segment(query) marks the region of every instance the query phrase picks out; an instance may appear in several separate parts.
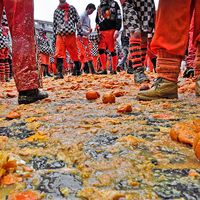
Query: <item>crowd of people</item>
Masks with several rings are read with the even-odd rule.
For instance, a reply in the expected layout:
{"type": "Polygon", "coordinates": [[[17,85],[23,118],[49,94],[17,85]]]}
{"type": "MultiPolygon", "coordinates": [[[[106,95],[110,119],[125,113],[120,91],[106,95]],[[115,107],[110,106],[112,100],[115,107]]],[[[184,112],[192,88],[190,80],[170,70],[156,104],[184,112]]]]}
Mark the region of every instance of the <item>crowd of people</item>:
{"type": "Polygon", "coordinates": [[[157,73],[157,78],[150,89],[138,93],[137,98],[141,100],[152,100],[162,98],[178,98],[178,80],[181,64],[187,54],[186,62],[187,66],[183,77],[189,77],[193,76],[196,82],[196,95],[200,96],[200,15],[200,0],[160,0],[157,12],[155,10],[155,5],[154,0],[120,0],[121,6],[114,0],[100,0],[98,8],[91,2],[80,16],[74,6],[67,3],[66,0],[59,0],[59,4],[54,13],[53,20],[53,41],[48,40],[45,30],[40,29],[36,37],[34,28],[33,9],[34,5],[33,1],[23,1],[0,0],[0,17],[2,21],[0,28],[0,82],[9,81],[13,74],[19,94],[19,103],[31,103],[41,99],[46,98],[48,94],[39,90],[40,85],[39,76],[49,77],[54,76],[55,79],[63,79],[65,74],[69,73],[73,76],[79,76],[84,73],[89,74],[107,75],[108,74],[114,75],[122,70],[126,70],[128,74],[133,74],[135,83],[140,84],[150,81],[145,71],[149,70],[157,73]],[[90,15],[97,9],[96,20],[96,27],[92,31],[90,15]],[[10,30],[12,41],[12,51],[9,45],[9,30],[10,30]],[[165,11],[166,7],[168,10],[167,14],[165,11]],[[5,13],[2,18],[3,10],[5,13]],[[12,65],[10,61],[12,57],[12,65]]]}

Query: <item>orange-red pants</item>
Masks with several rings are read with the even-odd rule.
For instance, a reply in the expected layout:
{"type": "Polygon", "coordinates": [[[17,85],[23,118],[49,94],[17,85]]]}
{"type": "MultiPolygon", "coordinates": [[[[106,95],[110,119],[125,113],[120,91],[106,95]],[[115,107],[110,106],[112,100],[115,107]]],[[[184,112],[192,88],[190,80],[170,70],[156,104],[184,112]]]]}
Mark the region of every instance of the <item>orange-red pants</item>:
{"type": "Polygon", "coordinates": [[[44,54],[45,53],[40,53],[39,56],[41,64],[45,65],[50,66],[50,55],[44,54]]]}
{"type": "Polygon", "coordinates": [[[194,22],[194,42],[200,41],[200,0],[160,0],[157,15],[156,23],[155,34],[152,41],[151,48],[158,54],[157,65],[157,69],[158,77],[166,78],[168,80],[176,82],[178,78],[178,76],[180,69],[181,60],[185,54],[186,49],[188,44],[189,30],[191,20],[193,12],[195,9],[194,22]]]}
{"type": "Polygon", "coordinates": [[[115,45],[114,34],[115,30],[108,30],[106,31],[101,31],[100,34],[100,41],[98,47],[100,49],[104,49],[104,50],[108,49],[110,52],[114,52],[115,50],[115,45]]]}
{"type": "Polygon", "coordinates": [[[34,28],[34,0],[23,0],[25,1],[17,0],[0,0],[0,20],[2,17],[3,7],[5,7],[6,12],[9,25],[12,37],[13,69],[13,73],[17,89],[20,91],[35,89],[39,87],[39,83],[38,74],[36,68],[36,51],[35,47],[34,28]]]}
{"type": "Polygon", "coordinates": [[[57,58],[61,58],[65,59],[66,57],[66,50],[67,50],[70,56],[73,61],[73,62],[78,61],[79,61],[78,54],[78,49],[77,47],[76,38],[75,34],[71,34],[73,35],[64,35],[66,36],[57,35],[56,40],[56,50],[55,57],[57,58]]]}
{"type": "Polygon", "coordinates": [[[87,61],[92,61],[91,50],[90,50],[91,48],[91,44],[89,40],[87,39],[89,38],[83,37],[79,38],[81,37],[77,38],[77,45],[80,52],[80,56],[79,57],[81,62],[84,63],[89,62],[87,61]]]}
{"type": "Polygon", "coordinates": [[[189,38],[188,51],[188,55],[186,59],[186,63],[187,67],[194,68],[194,63],[196,51],[196,48],[193,43],[194,26],[194,15],[193,18],[192,17],[189,33],[189,38]]]}
{"type": "Polygon", "coordinates": [[[8,48],[3,48],[1,49],[0,50],[0,82],[5,82],[6,79],[9,79],[10,73],[10,68],[7,58],[8,60],[8,48]]]}
{"type": "Polygon", "coordinates": [[[8,48],[3,48],[1,49],[0,50],[0,59],[7,59],[9,54],[9,52],[8,48]]]}
{"type": "Polygon", "coordinates": [[[155,33],[151,46],[152,49],[156,51],[159,49],[165,49],[168,53],[177,55],[184,56],[188,44],[189,30],[191,20],[194,9],[195,9],[194,22],[194,41],[200,41],[200,0],[160,0],[157,15],[155,33]]]}
{"type": "MultiPolygon", "coordinates": [[[[115,51],[115,45],[116,47],[115,43],[114,34],[115,30],[113,29],[111,30],[101,31],[100,34],[100,41],[98,47],[99,50],[104,50],[105,52],[107,48],[110,52],[110,53],[114,53],[115,51]]],[[[102,67],[102,70],[106,70],[107,66],[106,68],[107,63],[106,62],[108,61],[107,57],[105,53],[103,54],[100,53],[100,59],[102,67]]],[[[118,62],[118,58],[116,54],[115,56],[112,56],[112,70],[115,71],[116,71],[118,62]]]]}

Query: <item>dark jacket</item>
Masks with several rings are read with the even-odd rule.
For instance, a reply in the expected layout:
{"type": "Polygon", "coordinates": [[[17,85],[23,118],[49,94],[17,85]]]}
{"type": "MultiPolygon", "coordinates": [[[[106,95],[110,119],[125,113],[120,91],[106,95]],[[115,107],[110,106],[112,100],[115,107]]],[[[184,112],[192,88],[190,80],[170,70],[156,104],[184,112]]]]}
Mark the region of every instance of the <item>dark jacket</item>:
{"type": "Polygon", "coordinates": [[[117,2],[113,0],[104,0],[106,1],[102,1],[98,8],[97,13],[96,19],[96,23],[99,27],[100,31],[109,30],[114,29],[119,31],[121,29],[122,23],[122,17],[120,8],[117,2]]]}

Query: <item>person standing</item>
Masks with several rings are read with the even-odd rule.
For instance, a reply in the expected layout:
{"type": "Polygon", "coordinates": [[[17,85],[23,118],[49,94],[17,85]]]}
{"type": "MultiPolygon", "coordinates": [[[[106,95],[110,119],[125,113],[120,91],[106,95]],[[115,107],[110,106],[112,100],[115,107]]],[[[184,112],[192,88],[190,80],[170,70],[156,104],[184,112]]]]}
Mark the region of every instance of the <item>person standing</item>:
{"type": "Polygon", "coordinates": [[[121,11],[119,5],[116,1],[112,0],[100,0],[100,4],[97,11],[96,22],[100,34],[100,38],[99,47],[98,45],[99,51],[100,59],[102,67],[102,71],[98,74],[107,74],[107,66],[106,68],[107,59],[106,50],[108,49],[111,54],[112,64],[112,74],[116,74],[117,67],[118,63],[118,58],[116,53],[115,46],[116,40],[119,35],[119,32],[121,28],[122,24],[122,20],[121,11]]]}
{"type": "Polygon", "coordinates": [[[46,32],[44,29],[40,29],[38,33],[37,40],[39,56],[39,59],[41,64],[42,72],[45,78],[46,77],[51,77],[53,76],[49,73],[50,63],[50,55],[52,50],[51,49],[49,41],[47,37],[46,32]]]}
{"type": "Polygon", "coordinates": [[[38,89],[40,85],[39,84],[39,79],[38,72],[36,66],[36,53],[34,31],[34,4],[33,0],[23,0],[25,1],[18,0],[12,1],[14,0],[0,0],[0,19],[2,19],[2,13],[5,6],[5,9],[11,34],[12,39],[13,69],[13,73],[17,89],[19,93],[18,98],[18,104],[28,104],[48,97],[48,94],[38,89]]]}
{"type": "Polygon", "coordinates": [[[83,36],[83,31],[81,26],[81,22],[78,14],[77,11],[74,6],[70,5],[65,1],[67,0],[59,0],[59,5],[55,11],[54,14],[53,25],[54,37],[54,41],[56,45],[56,48],[55,57],[57,60],[57,70],[58,72],[55,78],[56,79],[63,79],[63,68],[64,60],[66,57],[66,49],[74,63],[74,67],[72,75],[77,76],[81,75],[81,64],[78,57],[78,50],[76,40],[76,32],[77,30],[79,36],[83,36]]]}
{"type": "Polygon", "coordinates": [[[180,71],[181,62],[185,55],[185,52],[188,45],[188,40],[190,24],[193,12],[194,12],[194,43],[197,48],[196,55],[194,63],[195,67],[196,87],[196,96],[200,96],[200,0],[167,0],[160,0],[157,15],[157,21],[156,25],[155,34],[152,41],[151,47],[158,55],[156,68],[157,72],[157,79],[153,85],[151,89],[144,91],[138,92],[137,98],[141,100],[151,100],[163,98],[178,98],[178,86],[177,84],[180,71]]]}
{"type": "Polygon", "coordinates": [[[130,47],[129,48],[129,54],[130,62],[133,66],[131,68],[133,72],[129,69],[127,73],[133,73],[134,75],[134,79],[135,83],[139,83],[140,84],[144,82],[149,82],[149,80],[145,73],[144,63],[147,51],[147,39],[148,33],[152,33],[152,32],[154,28],[155,8],[154,0],[120,0],[122,5],[123,12],[123,16],[124,28],[128,37],[130,37],[129,42],[130,47]]]}
{"type": "Polygon", "coordinates": [[[9,56],[9,52],[8,37],[8,28],[3,22],[1,27],[0,25],[0,82],[9,82],[10,76],[10,69],[8,61],[9,56]]]}
{"type": "Polygon", "coordinates": [[[81,22],[83,31],[83,37],[78,37],[78,46],[81,52],[80,53],[84,58],[84,72],[88,74],[90,71],[93,75],[95,72],[94,67],[92,59],[91,50],[90,52],[91,47],[91,43],[89,40],[89,35],[92,31],[91,25],[91,21],[89,17],[96,9],[95,5],[91,3],[89,4],[88,4],[85,11],[80,17],[81,22]]]}

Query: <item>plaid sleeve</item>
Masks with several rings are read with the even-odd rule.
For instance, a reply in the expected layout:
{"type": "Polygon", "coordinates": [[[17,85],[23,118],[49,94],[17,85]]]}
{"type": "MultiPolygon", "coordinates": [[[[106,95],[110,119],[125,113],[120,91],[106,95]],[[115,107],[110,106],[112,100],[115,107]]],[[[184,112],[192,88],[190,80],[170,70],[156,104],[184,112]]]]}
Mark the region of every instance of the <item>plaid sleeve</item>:
{"type": "Polygon", "coordinates": [[[72,6],[72,8],[74,16],[76,27],[77,27],[77,31],[78,35],[83,35],[83,32],[80,18],[76,9],[74,9],[76,8],[72,6]]]}
{"type": "Polygon", "coordinates": [[[57,27],[58,23],[57,22],[58,18],[57,17],[57,13],[55,9],[53,20],[53,27],[54,39],[55,41],[57,31],[57,27]]]}

